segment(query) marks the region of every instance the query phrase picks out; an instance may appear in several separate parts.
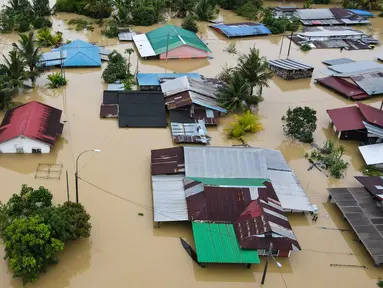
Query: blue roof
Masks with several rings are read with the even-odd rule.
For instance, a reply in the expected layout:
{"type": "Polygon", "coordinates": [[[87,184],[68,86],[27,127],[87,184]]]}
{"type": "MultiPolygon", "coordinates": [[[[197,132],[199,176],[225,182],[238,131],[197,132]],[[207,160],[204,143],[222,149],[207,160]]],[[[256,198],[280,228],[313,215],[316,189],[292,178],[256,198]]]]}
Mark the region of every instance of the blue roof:
{"type": "Polygon", "coordinates": [[[136,77],[139,86],[159,86],[160,84],[159,78],[177,78],[185,76],[196,79],[201,79],[201,75],[197,73],[186,73],[182,74],[174,73],[138,73],[136,77]]]}
{"type": "Polygon", "coordinates": [[[266,35],[271,34],[271,31],[266,27],[262,24],[254,23],[237,23],[235,24],[219,24],[211,25],[212,28],[218,30],[224,34],[228,37],[242,37],[247,36],[266,35]]]}
{"type": "Polygon", "coordinates": [[[86,42],[80,40],[76,40],[51,51],[61,51],[59,50],[67,51],[67,56],[64,62],[64,67],[88,67],[101,66],[101,60],[98,47],[86,42]]]}
{"type": "Polygon", "coordinates": [[[354,9],[345,9],[352,12],[360,16],[365,17],[374,17],[374,14],[366,10],[354,9]]]}

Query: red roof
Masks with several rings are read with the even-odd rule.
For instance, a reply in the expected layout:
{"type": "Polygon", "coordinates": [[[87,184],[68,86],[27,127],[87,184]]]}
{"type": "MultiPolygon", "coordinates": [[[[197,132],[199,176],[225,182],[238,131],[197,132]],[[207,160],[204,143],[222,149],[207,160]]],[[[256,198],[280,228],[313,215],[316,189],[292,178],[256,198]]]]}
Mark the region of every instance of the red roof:
{"type": "Polygon", "coordinates": [[[359,108],[364,117],[369,123],[377,125],[383,127],[383,111],[368,105],[361,103],[357,103],[357,105],[359,108]]]}
{"type": "Polygon", "coordinates": [[[176,147],[172,148],[160,149],[155,150],[151,150],[151,175],[170,174],[174,174],[183,173],[185,170],[184,150],[183,147],[176,147]]]}
{"type": "Polygon", "coordinates": [[[365,99],[371,97],[356,85],[347,81],[344,79],[337,77],[330,76],[332,77],[327,77],[319,79],[317,79],[317,82],[322,85],[340,94],[341,95],[354,100],[358,100],[365,99]]]}
{"type": "Polygon", "coordinates": [[[352,130],[365,129],[365,127],[362,121],[363,121],[362,115],[359,110],[358,107],[354,106],[351,106],[347,107],[340,108],[334,109],[330,109],[326,111],[334,124],[338,132],[339,131],[348,131],[352,130]]]}
{"type": "Polygon", "coordinates": [[[53,146],[56,140],[56,137],[62,133],[63,126],[60,122],[62,111],[53,107],[44,104],[36,101],[33,101],[28,103],[7,111],[0,127],[0,143],[6,142],[19,136],[24,136],[47,144],[53,146]]]}

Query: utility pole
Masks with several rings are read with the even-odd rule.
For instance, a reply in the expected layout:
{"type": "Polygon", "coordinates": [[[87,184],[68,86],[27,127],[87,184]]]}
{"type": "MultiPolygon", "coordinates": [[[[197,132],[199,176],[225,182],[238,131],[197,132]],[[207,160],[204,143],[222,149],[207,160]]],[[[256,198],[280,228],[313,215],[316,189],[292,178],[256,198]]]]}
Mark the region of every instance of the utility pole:
{"type": "Polygon", "coordinates": [[[283,32],[282,38],[280,50],[279,55],[279,60],[281,55],[283,45],[284,37],[285,36],[283,32]]]}
{"type": "Polygon", "coordinates": [[[291,47],[292,38],[293,34],[293,31],[291,31],[290,39],[288,51],[287,58],[288,60],[289,56],[291,47]]]}
{"type": "Polygon", "coordinates": [[[268,254],[267,256],[265,265],[262,278],[261,283],[262,284],[264,284],[267,272],[268,267],[268,263],[270,255],[271,255],[272,251],[273,244],[271,242],[270,244],[268,254]]]}

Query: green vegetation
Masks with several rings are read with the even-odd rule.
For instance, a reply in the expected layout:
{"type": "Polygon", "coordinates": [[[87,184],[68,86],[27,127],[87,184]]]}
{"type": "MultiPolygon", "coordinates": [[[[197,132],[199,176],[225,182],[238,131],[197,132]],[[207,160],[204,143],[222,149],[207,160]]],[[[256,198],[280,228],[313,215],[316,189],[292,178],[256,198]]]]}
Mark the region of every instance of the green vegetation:
{"type": "Polygon", "coordinates": [[[274,18],[272,14],[272,8],[269,7],[264,9],[263,20],[262,18],[262,23],[269,28],[270,31],[274,34],[278,34],[282,33],[286,31],[292,31],[294,32],[298,30],[300,23],[298,18],[294,18],[288,19],[283,17],[281,18],[274,18]]]}
{"type": "Polygon", "coordinates": [[[181,26],[185,29],[193,32],[196,33],[198,32],[198,26],[197,22],[192,15],[189,15],[184,18],[181,26]]]}
{"type": "Polygon", "coordinates": [[[76,31],[80,31],[86,29],[90,31],[93,31],[94,29],[93,25],[92,27],[92,22],[88,22],[87,20],[83,19],[71,19],[68,23],[68,25],[76,25],[75,29],[76,31]]]}
{"type": "Polygon", "coordinates": [[[300,50],[306,52],[311,50],[312,49],[310,45],[308,44],[304,44],[300,46],[300,50]]]}
{"type": "Polygon", "coordinates": [[[200,21],[208,21],[214,19],[216,16],[217,11],[216,4],[215,0],[198,0],[195,5],[194,8],[194,12],[197,17],[200,21]]]}
{"type": "Polygon", "coordinates": [[[379,287],[383,287],[383,281],[382,280],[378,280],[377,285],[379,287]]]}
{"type": "Polygon", "coordinates": [[[343,0],[342,3],[343,8],[352,9],[357,9],[376,10],[381,10],[381,6],[378,0],[343,0]]]}
{"type": "Polygon", "coordinates": [[[226,130],[230,138],[238,139],[244,142],[244,138],[245,134],[250,133],[256,133],[262,131],[263,129],[259,116],[253,114],[250,110],[246,110],[246,112],[239,116],[235,114],[236,120],[236,121],[230,123],[228,128],[226,130]]]}
{"type": "Polygon", "coordinates": [[[163,19],[162,15],[165,7],[165,2],[162,0],[136,0],[133,5],[131,12],[132,20],[131,24],[141,26],[149,26],[159,22],[163,19]]]}
{"type": "Polygon", "coordinates": [[[331,2],[331,0],[313,0],[313,4],[330,4],[331,2]]]}
{"type": "Polygon", "coordinates": [[[383,172],[378,169],[374,166],[370,165],[365,165],[359,170],[364,174],[362,175],[371,176],[383,176],[383,172]]]}
{"type": "Polygon", "coordinates": [[[29,79],[31,80],[34,85],[36,79],[43,71],[43,67],[37,63],[41,60],[41,53],[40,48],[37,41],[34,37],[34,32],[30,32],[27,34],[20,34],[19,44],[13,43],[13,45],[17,50],[20,54],[24,61],[26,65],[29,69],[28,74],[29,79]]]}
{"type": "Polygon", "coordinates": [[[313,3],[313,1],[311,0],[305,0],[303,6],[304,9],[308,9],[312,7],[311,6],[313,3]]]}
{"type": "Polygon", "coordinates": [[[69,12],[87,16],[98,19],[107,18],[111,15],[112,9],[112,4],[113,4],[111,0],[85,0],[81,1],[75,0],[57,0],[55,6],[55,12],[69,12]]]}
{"type": "Polygon", "coordinates": [[[112,14],[113,19],[118,23],[118,25],[122,27],[127,26],[132,22],[129,6],[130,6],[130,0],[114,0],[113,3],[116,8],[116,12],[112,14]]]}
{"type": "Polygon", "coordinates": [[[342,178],[344,176],[344,172],[347,168],[349,164],[342,159],[341,159],[345,150],[342,145],[336,148],[333,141],[329,140],[324,143],[323,147],[318,149],[314,149],[309,156],[309,161],[315,165],[319,166],[324,169],[330,172],[330,175],[338,179],[342,178]]]}
{"type": "Polygon", "coordinates": [[[106,83],[116,83],[117,81],[121,81],[127,89],[132,86],[133,75],[130,72],[130,57],[134,50],[132,49],[127,49],[126,51],[129,55],[129,63],[127,63],[125,58],[121,54],[114,50],[109,56],[109,61],[107,66],[102,75],[103,78],[106,83]]]}
{"type": "Polygon", "coordinates": [[[224,50],[227,52],[231,54],[237,54],[236,44],[234,43],[230,43],[229,46],[224,50]]]}
{"type": "Polygon", "coordinates": [[[37,40],[40,46],[45,47],[57,46],[57,45],[61,44],[63,40],[61,32],[57,32],[53,34],[51,33],[51,29],[47,28],[40,29],[37,35],[37,40]]]}
{"type": "Polygon", "coordinates": [[[187,16],[188,14],[192,13],[196,0],[176,0],[175,1],[171,1],[171,7],[172,11],[177,11],[175,15],[175,17],[183,18],[187,16]]]}
{"type": "Polygon", "coordinates": [[[297,107],[293,109],[289,108],[286,114],[282,117],[283,125],[283,130],[286,135],[294,138],[300,141],[305,143],[309,143],[313,142],[313,133],[316,129],[316,123],[317,119],[315,110],[309,107],[297,107]]]}
{"type": "Polygon", "coordinates": [[[107,22],[105,29],[102,30],[102,34],[103,34],[109,38],[114,38],[118,37],[119,31],[118,23],[114,20],[112,20],[107,22]]]}
{"type": "Polygon", "coordinates": [[[67,84],[67,80],[58,72],[51,74],[47,76],[47,78],[50,82],[51,83],[47,84],[51,89],[58,88],[66,85],[67,84]]]}
{"type": "Polygon", "coordinates": [[[218,102],[226,108],[226,109],[234,111],[244,111],[246,107],[250,107],[252,105],[256,105],[263,100],[262,95],[263,87],[268,87],[268,86],[273,74],[268,69],[268,65],[266,60],[264,57],[260,57],[258,49],[251,48],[248,54],[243,54],[239,57],[237,67],[231,68],[225,66],[218,77],[220,80],[226,83],[226,85],[220,88],[218,94],[218,102]]]}
{"type": "Polygon", "coordinates": [[[251,20],[258,20],[259,16],[260,13],[261,15],[262,9],[263,1],[251,0],[249,0],[244,3],[244,4],[240,6],[236,9],[236,13],[241,16],[247,18],[251,20]]]}
{"type": "Polygon", "coordinates": [[[32,4],[27,0],[10,0],[8,5],[4,6],[0,13],[0,33],[6,33],[11,32],[15,30],[19,32],[24,32],[28,31],[32,28],[39,29],[43,27],[51,27],[52,23],[47,18],[51,13],[48,0],[33,0],[32,4]]]}
{"type": "Polygon", "coordinates": [[[50,191],[43,187],[39,187],[38,191],[23,184],[20,194],[14,194],[7,204],[0,204],[0,235],[3,240],[6,253],[4,259],[8,259],[9,266],[13,272],[13,276],[21,278],[24,284],[37,281],[40,274],[45,272],[50,265],[58,262],[57,253],[63,250],[65,243],[71,240],[76,240],[80,238],[87,238],[90,236],[91,224],[89,223],[90,215],[86,213],[84,207],[80,204],[69,202],[56,206],[52,204],[52,195],[50,191]]]}

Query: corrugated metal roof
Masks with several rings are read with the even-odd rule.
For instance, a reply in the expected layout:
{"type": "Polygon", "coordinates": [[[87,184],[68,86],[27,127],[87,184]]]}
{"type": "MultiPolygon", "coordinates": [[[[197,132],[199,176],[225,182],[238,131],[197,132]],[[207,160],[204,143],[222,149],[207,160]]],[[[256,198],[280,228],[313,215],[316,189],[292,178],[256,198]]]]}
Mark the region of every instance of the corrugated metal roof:
{"type": "Polygon", "coordinates": [[[171,96],[185,91],[192,91],[211,98],[216,98],[217,88],[210,84],[210,83],[195,79],[184,76],[173,80],[167,81],[161,84],[161,89],[165,97],[171,96]]]}
{"type": "Polygon", "coordinates": [[[152,178],[154,221],[157,222],[182,221],[188,221],[188,216],[187,207],[183,181],[184,177],[183,175],[153,175],[152,178]]]}
{"type": "Polygon", "coordinates": [[[334,109],[330,109],[326,111],[328,114],[335,126],[337,131],[348,131],[352,130],[365,129],[361,112],[359,111],[358,107],[354,106],[349,106],[351,107],[346,107],[334,109]]]}
{"type": "Polygon", "coordinates": [[[185,159],[185,172],[187,177],[220,178],[250,178],[254,179],[261,178],[267,178],[267,169],[265,156],[264,158],[258,149],[233,147],[184,147],[185,159]]]}
{"type": "Polygon", "coordinates": [[[64,62],[64,67],[97,67],[102,65],[101,61],[99,47],[93,45],[84,41],[80,40],[76,40],[64,45],[58,48],[52,49],[52,51],[67,51],[67,56],[64,62]]]}
{"type": "Polygon", "coordinates": [[[135,32],[120,32],[118,35],[119,40],[122,41],[131,41],[133,40],[133,36],[137,35],[137,33],[135,32]]]}
{"type": "Polygon", "coordinates": [[[302,20],[308,20],[327,19],[332,19],[335,17],[334,16],[330,10],[326,8],[322,8],[318,9],[298,9],[294,12],[295,16],[302,20]]]}
{"type": "Polygon", "coordinates": [[[196,79],[201,79],[201,75],[197,73],[180,73],[182,74],[176,73],[138,73],[136,76],[137,81],[139,86],[161,86],[160,79],[174,79],[185,76],[196,79]]]}
{"type": "Polygon", "coordinates": [[[184,110],[170,110],[169,113],[170,122],[183,123],[194,123],[199,120],[203,120],[205,124],[205,126],[216,126],[217,124],[217,119],[219,115],[218,114],[211,110],[197,109],[194,110],[195,114],[190,116],[191,112],[188,108],[184,110]]]}
{"type": "Polygon", "coordinates": [[[297,177],[294,172],[273,170],[268,170],[268,178],[270,179],[276,193],[284,210],[309,211],[314,211],[310,203],[310,200],[301,186],[297,177]]]}
{"type": "Polygon", "coordinates": [[[370,12],[365,10],[355,9],[346,9],[360,16],[365,17],[374,17],[374,14],[370,12]]]}
{"type": "Polygon", "coordinates": [[[207,136],[207,130],[205,125],[203,121],[199,119],[198,123],[179,123],[171,122],[171,131],[173,138],[174,143],[193,143],[210,144],[210,137],[207,136]]]}
{"type": "Polygon", "coordinates": [[[232,224],[222,224],[198,222],[193,221],[192,223],[194,239],[198,261],[202,263],[234,263],[255,264],[259,264],[260,262],[257,251],[253,250],[243,250],[239,247],[232,224]]]}
{"type": "Polygon", "coordinates": [[[365,127],[366,128],[368,133],[368,137],[375,137],[382,138],[383,140],[383,128],[378,127],[374,125],[372,125],[367,122],[362,121],[365,127]]]}
{"type": "Polygon", "coordinates": [[[42,53],[41,57],[41,61],[50,61],[64,59],[67,57],[67,51],[59,52],[61,51],[52,51],[54,52],[50,52],[42,53]]]}
{"type": "Polygon", "coordinates": [[[268,61],[269,65],[273,66],[278,67],[285,70],[313,70],[314,68],[303,63],[289,59],[282,59],[280,60],[270,60],[268,61]]]}
{"type": "Polygon", "coordinates": [[[124,85],[122,84],[118,84],[112,83],[114,84],[108,84],[107,89],[109,91],[121,91],[125,90],[124,85]]]}
{"type": "Polygon", "coordinates": [[[189,218],[190,221],[199,220],[203,220],[215,222],[221,222],[234,223],[241,214],[251,202],[250,193],[249,188],[218,187],[204,186],[201,192],[201,187],[199,182],[192,182],[195,186],[187,185],[185,187],[185,192],[187,196],[187,203],[189,218]],[[195,193],[195,191],[200,191],[199,193],[195,193]]]}
{"type": "Polygon", "coordinates": [[[295,6],[278,6],[274,8],[274,9],[278,11],[289,12],[293,12],[297,10],[297,7],[295,6]]]}
{"type": "Polygon", "coordinates": [[[153,49],[152,46],[147,37],[146,34],[138,34],[140,35],[135,35],[133,36],[133,40],[138,51],[141,57],[152,57],[157,55],[153,49]]]}
{"type": "Polygon", "coordinates": [[[362,184],[369,192],[380,200],[382,200],[383,188],[383,177],[381,176],[355,176],[354,178],[362,184]]]}
{"type": "Polygon", "coordinates": [[[364,33],[360,31],[356,30],[345,29],[346,30],[330,30],[314,31],[302,32],[298,32],[295,34],[302,37],[311,38],[329,38],[340,37],[344,36],[346,39],[346,37],[355,36],[359,36],[364,35],[364,33]]]}
{"type": "Polygon", "coordinates": [[[358,102],[357,105],[366,120],[372,124],[383,127],[383,111],[374,107],[358,102]]]}
{"type": "Polygon", "coordinates": [[[358,147],[363,158],[367,165],[371,165],[382,164],[383,162],[383,142],[379,144],[367,145],[358,147]]]}
{"type": "Polygon", "coordinates": [[[222,33],[227,37],[243,37],[248,36],[267,35],[271,34],[271,31],[266,27],[262,24],[258,23],[245,22],[243,23],[221,24],[219,24],[211,25],[210,27],[221,32],[222,33]]]}
{"type": "Polygon", "coordinates": [[[288,165],[284,157],[280,151],[278,150],[269,149],[263,148],[251,148],[258,150],[261,154],[262,156],[266,158],[266,162],[268,170],[269,169],[276,170],[291,171],[291,169],[288,165]]]}
{"type": "Polygon", "coordinates": [[[266,178],[254,178],[256,179],[250,178],[217,178],[197,177],[193,177],[189,176],[190,179],[204,183],[206,185],[220,186],[229,187],[247,187],[249,188],[254,187],[258,187],[263,186],[264,182],[270,180],[266,178]]]}
{"type": "Polygon", "coordinates": [[[370,96],[375,95],[382,94],[383,92],[383,73],[381,72],[373,72],[369,73],[366,73],[362,75],[351,76],[351,79],[363,90],[370,96]]]}
{"type": "Polygon", "coordinates": [[[168,174],[176,174],[185,172],[184,151],[184,147],[175,147],[171,148],[151,150],[151,175],[168,174]]]}
{"type": "Polygon", "coordinates": [[[102,104],[100,110],[100,118],[117,118],[118,116],[119,105],[117,104],[102,104]]]}
{"type": "Polygon", "coordinates": [[[107,56],[113,52],[111,51],[110,50],[105,48],[106,47],[98,46],[99,54],[102,55],[107,56]]]}
{"type": "Polygon", "coordinates": [[[354,60],[347,58],[336,58],[338,59],[333,59],[325,61],[323,61],[323,63],[330,66],[335,65],[337,65],[351,63],[355,62],[354,60]]]}
{"type": "Polygon", "coordinates": [[[355,75],[364,71],[364,70],[377,69],[383,69],[383,65],[371,60],[365,60],[361,61],[358,61],[350,63],[335,65],[327,67],[331,70],[341,74],[346,73],[348,74],[355,73],[355,75]]]}
{"type": "Polygon", "coordinates": [[[330,76],[332,77],[327,77],[319,79],[316,79],[317,82],[323,86],[324,86],[340,94],[341,95],[354,100],[358,100],[365,99],[369,98],[370,96],[357,86],[341,78],[330,76]]]}

